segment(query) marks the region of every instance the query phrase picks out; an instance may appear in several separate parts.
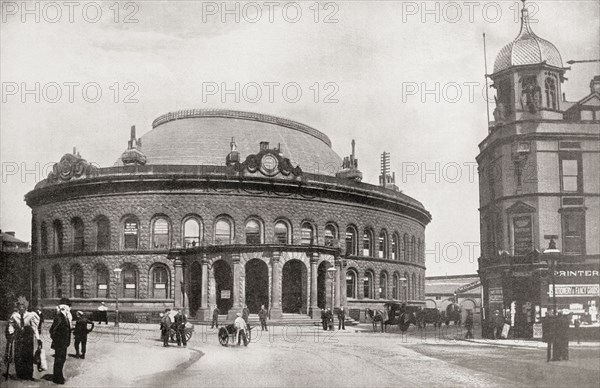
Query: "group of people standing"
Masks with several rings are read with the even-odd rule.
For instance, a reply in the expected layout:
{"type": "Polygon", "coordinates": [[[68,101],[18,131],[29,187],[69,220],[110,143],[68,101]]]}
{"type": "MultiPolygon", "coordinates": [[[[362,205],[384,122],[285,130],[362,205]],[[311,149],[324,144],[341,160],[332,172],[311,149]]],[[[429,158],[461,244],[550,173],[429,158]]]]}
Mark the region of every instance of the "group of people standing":
{"type": "Polygon", "coordinates": [[[187,338],[185,334],[185,330],[187,322],[187,316],[180,311],[166,308],[162,316],[160,325],[161,337],[163,341],[163,346],[168,348],[172,329],[175,333],[177,346],[187,347],[187,338]]]}
{"type": "MultiPolygon", "coordinates": [[[[10,318],[6,334],[7,344],[5,360],[14,360],[17,379],[33,380],[33,366],[36,362],[41,373],[45,368],[45,355],[43,351],[43,344],[41,339],[43,316],[41,309],[35,309],[36,311],[27,311],[27,303],[21,300],[17,305],[17,309],[10,318]]],[[[74,327],[71,311],[71,301],[67,298],[61,298],[56,308],[54,319],[49,331],[52,342],[50,347],[55,350],[52,381],[57,384],[65,384],[65,379],[63,371],[67,356],[67,350],[71,342],[71,333],[74,332],[76,353],[75,357],[84,359],[87,346],[87,336],[94,329],[94,324],[87,319],[82,311],[77,311],[77,319],[74,327]]]]}
{"type": "MultiPolygon", "coordinates": [[[[321,318],[323,330],[327,331],[328,330],[334,330],[334,317],[333,313],[329,307],[321,311],[321,318]]],[[[339,308],[337,313],[338,321],[338,330],[345,330],[345,312],[343,308],[339,308]]]]}

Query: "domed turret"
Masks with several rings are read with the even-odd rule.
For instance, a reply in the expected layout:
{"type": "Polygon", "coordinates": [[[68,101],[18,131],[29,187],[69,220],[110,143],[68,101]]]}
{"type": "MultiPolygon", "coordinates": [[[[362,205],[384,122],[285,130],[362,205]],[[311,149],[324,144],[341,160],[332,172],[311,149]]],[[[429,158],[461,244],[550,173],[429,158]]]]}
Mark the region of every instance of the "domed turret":
{"type": "Polygon", "coordinates": [[[522,10],[521,27],[520,31],[515,40],[502,48],[495,61],[494,68],[494,74],[513,66],[519,66],[545,63],[551,66],[562,68],[563,66],[561,55],[555,46],[550,42],[537,36],[531,29],[528,11],[525,5],[522,10]]]}

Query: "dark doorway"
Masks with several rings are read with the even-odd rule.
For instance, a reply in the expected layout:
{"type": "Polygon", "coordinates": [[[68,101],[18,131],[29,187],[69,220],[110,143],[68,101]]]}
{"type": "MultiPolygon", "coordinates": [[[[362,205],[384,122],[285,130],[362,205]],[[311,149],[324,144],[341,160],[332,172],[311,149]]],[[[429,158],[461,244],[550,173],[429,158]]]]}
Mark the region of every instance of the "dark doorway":
{"type": "Polygon", "coordinates": [[[260,312],[261,305],[264,305],[267,310],[269,301],[268,292],[269,286],[268,267],[266,263],[259,259],[252,259],[245,265],[245,303],[252,314],[260,312]]]}
{"type": "Polygon", "coordinates": [[[331,299],[331,287],[330,285],[331,281],[328,276],[327,269],[331,267],[331,263],[324,261],[318,266],[317,285],[317,306],[321,309],[325,309],[326,307],[330,307],[330,300],[328,304],[328,298],[331,299]]]}
{"type": "Polygon", "coordinates": [[[290,260],[283,265],[282,288],[282,309],[283,313],[307,314],[306,297],[307,273],[306,266],[300,260],[290,260]]]}
{"type": "Polygon", "coordinates": [[[201,303],[202,291],[202,265],[198,262],[194,262],[191,266],[191,270],[190,275],[191,279],[190,286],[190,315],[195,316],[197,311],[200,307],[201,303]]]}
{"type": "Polygon", "coordinates": [[[233,284],[231,266],[223,260],[219,260],[214,263],[213,267],[216,286],[216,302],[221,314],[226,314],[233,305],[233,293],[232,286],[233,284]]]}

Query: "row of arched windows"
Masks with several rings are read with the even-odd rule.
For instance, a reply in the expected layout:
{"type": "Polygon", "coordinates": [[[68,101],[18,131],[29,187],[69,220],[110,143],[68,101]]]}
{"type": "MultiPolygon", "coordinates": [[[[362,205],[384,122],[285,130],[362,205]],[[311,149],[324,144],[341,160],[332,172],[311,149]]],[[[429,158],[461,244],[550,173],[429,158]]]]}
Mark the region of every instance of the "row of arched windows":
{"type": "MultiPolygon", "coordinates": [[[[42,299],[51,298],[60,298],[67,295],[72,298],[84,298],[84,269],[78,264],[71,266],[69,272],[70,279],[67,287],[64,287],[62,270],[60,264],[54,264],[51,269],[50,279],[47,277],[46,270],[42,268],[39,277],[40,295],[42,299]]],[[[150,266],[148,298],[168,299],[170,295],[170,272],[166,264],[156,263],[150,266]]],[[[135,265],[127,263],[122,266],[122,270],[119,282],[119,297],[128,298],[139,298],[139,271],[135,265]]],[[[90,287],[87,291],[90,297],[99,298],[106,298],[110,297],[111,273],[105,265],[97,265],[92,272],[90,287]]],[[[116,281],[113,273],[113,287],[116,281]]]]}
{"type": "MultiPolygon", "coordinates": [[[[424,262],[424,241],[406,233],[401,237],[398,232],[394,232],[390,241],[387,230],[381,230],[376,240],[372,229],[366,228],[362,234],[361,256],[421,263],[424,262]]],[[[259,217],[251,217],[246,220],[244,226],[244,235],[242,239],[236,238],[233,218],[223,214],[215,219],[213,240],[215,245],[242,243],[255,245],[265,243],[265,225],[259,217]]],[[[66,251],[64,247],[64,229],[62,221],[56,219],[52,224],[52,253],[81,252],[86,249],[84,222],[80,218],[76,217],[71,220],[72,247],[66,251]]],[[[150,223],[151,234],[150,249],[168,249],[172,247],[172,229],[170,220],[164,216],[155,216],[150,223]]],[[[121,221],[119,246],[123,249],[131,249],[135,250],[140,248],[140,223],[137,217],[131,215],[126,217],[121,221]]],[[[187,216],[182,223],[182,237],[181,246],[188,248],[197,246],[205,239],[202,220],[196,216],[187,216]]],[[[111,227],[108,218],[101,216],[94,220],[95,246],[96,251],[110,250],[111,245],[111,227]]],[[[284,219],[278,219],[273,225],[274,231],[271,242],[281,244],[294,244],[291,223],[284,219]]],[[[317,245],[317,227],[311,222],[305,221],[300,224],[300,245],[317,245]]],[[[358,228],[351,225],[346,228],[345,239],[346,254],[359,256],[358,228]]],[[[322,239],[325,246],[334,247],[340,240],[338,227],[332,223],[326,223],[322,239]]],[[[50,246],[47,223],[42,221],[40,230],[41,254],[48,254],[50,246]]]]}
{"type": "Polygon", "coordinates": [[[388,273],[385,271],[381,271],[379,277],[379,281],[377,289],[375,287],[375,273],[371,270],[364,271],[364,276],[360,279],[357,270],[351,268],[346,271],[346,297],[352,299],[359,299],[359,287],[362,287],[362,298],[369,299],[391,299],[404,301],[420,299],[424,297],[424,276],[413,273],[411,276],[407,271],[402,277],[398,272],[393,274],[391,281],[391,291],[389,288],[388,273]]]}

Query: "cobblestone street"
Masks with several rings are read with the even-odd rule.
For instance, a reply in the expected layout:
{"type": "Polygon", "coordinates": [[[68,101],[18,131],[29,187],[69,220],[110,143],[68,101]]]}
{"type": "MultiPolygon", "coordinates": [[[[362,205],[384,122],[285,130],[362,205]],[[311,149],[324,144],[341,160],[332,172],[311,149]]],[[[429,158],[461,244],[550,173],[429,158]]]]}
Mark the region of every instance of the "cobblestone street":
{"type": "MultiPolygon", "coordinates": [[[[159,339],[158,329],[154,330],[154,325],[139,325],[123,324],[116,337],[113,326],[101,326],[89,340],[86,360],[69,357],[66,366],[67,386],[351,386],[594,386],[600,377],[600,368],[597,363],[600,353],[598,343],[571,344],[570,361],[546,364],[544,344],[532,341],[471,341],[455,340],[449,331],[445,337],[436,337],[434,330],[429,329],[424,337],[412,327],[406,335],[402,335],[395,329],[387,333],[373,333],[370,325],[349,328],[344,332],[324,332],[308,326],[291,327],[271,326],[269,335],[256,331],[249,347],[222,346],[218,343],[216,331],[203,326],[196,326],[196,331],[187,348],[179,348],[175,345],[165,349],[159,339]]],[[[53,362],[49,341],[45,340],[48,357],[49,370],[40,374],[35,371],[36,382],[24,382],[11,379],[2,382],[2,386],[21,387],[54,386],[48,379],[51,373],[53,362]]],[[[74,354],[72,346],[68,353],[74,354]]]]}

